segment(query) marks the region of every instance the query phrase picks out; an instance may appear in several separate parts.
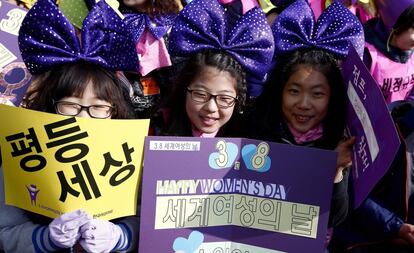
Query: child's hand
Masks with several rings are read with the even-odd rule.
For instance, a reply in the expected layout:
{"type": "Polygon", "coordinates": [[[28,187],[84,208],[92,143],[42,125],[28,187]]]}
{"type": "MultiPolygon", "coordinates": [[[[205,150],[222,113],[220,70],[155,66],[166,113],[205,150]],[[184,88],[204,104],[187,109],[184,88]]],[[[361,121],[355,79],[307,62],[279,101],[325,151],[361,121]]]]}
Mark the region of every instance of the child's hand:
{"type": "Polygon", "coordinates": [[[409,223],[404,223],[401,227],[399,231],[399,237],[403,239],[408,243],[411,245],[414,245],[414,225],[408,224],[409,223]]]}
{"type": "Polygon", "coordinates": [[[83,248],[88,252],[99,252],[101,253],[114,251],[123,233],[122,229],[117,225],[111,222],[105,220],[97,219],[92,219],[81,227],[81,236],[80,243],[83,248]]]}
{"type": "Polygon", "coordinates": [[[66,213],[55,219],[49,224],[49,236],[52,242],[57,246],[61,248],[68,248],[72,247],[81,236],[80,231],[80,227],[92,219],[85,211],[81,210],[77,210],[72,212],[66,213]]]}
{"type": "Polygon", "coordinates": [[[357,138],[353,137],[339,144],[338,145],[335,150],[336,151],[338,152],[336,169],[337,167],[336,175],[333,183],[337,183],[341,181],[343,177],[342,173],[343,169],[352,165],[352,149],[356,139],[357,138]]]}

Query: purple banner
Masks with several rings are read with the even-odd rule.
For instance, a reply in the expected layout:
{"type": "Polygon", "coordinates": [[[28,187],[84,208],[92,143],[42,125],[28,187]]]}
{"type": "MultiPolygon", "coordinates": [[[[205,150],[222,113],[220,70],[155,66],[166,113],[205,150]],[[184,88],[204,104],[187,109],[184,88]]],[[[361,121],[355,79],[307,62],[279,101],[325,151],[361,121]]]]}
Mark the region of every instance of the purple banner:
{"type": "Polygon", "coordinates": [[[353,155],[353,167],[352,171],[354,186],[354,207],[359,206],[368,195],[378,181],[381,179],[388,169],[398,150],[400,143],[398,135],[382,94],[376,82],[373,78],[353,47],[351,47],[347,58],[342,64],[342,73],[347,90],[348,99],[347,114],[347,125],[351,135],[356,137],[353,155]]]}
{"type": "Polygon", "coordinates": [[[230,253],[323,252],[336,164],[336,153],[329,151],[246,139],[230,138],[148,137],[145,143],[142,195],[140,239],[139,252],[152,253],[168,252],[183,253],[230,253]]]}
{"type": "Polygon", "coordinates": [[[0,103],[19,106],[28,87],[31,81],[32,76],[31,75],[26,68],[21,58],[17,37],[20,26],[26,14],[27,10],[24,9],[12,4],[0,0],[0,103]]]}

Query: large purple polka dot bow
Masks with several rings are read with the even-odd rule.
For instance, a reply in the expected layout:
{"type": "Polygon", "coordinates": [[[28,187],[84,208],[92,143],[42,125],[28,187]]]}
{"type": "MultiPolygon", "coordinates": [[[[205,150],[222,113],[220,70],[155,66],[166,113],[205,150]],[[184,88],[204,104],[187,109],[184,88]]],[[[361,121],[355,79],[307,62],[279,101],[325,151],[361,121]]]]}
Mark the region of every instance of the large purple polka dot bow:
{"type": "Polygon", "coordinates": [[[138,60],[134,41],[127,31],[125,24],[118,14],[103,0],[98,2],[93,8],[85,19],[81,31],[81,40],[78,39],[75,29],[58,8],[54,2],[50,0],[38,0],[36,4],[30,9],[22,23],[19,33],[19,45],[23,59],[29,71],[33,74],[40,74],[47,71],[56,66],[79,61],[85,61],[90,62],[111,70],[136,70],[138,60]]]}
{"type": "Polygon", "coordinates": [[[251,75],[259,80],[263,79],[267,72],[272,59],[274,48],[274,41],[271,30],[261,9],[257,7],[250,10],[238,19],[233,27],[230,27],[226,10],[217,0],[197,0],[190,3],[182,10],[176,19],[170,35],[170,44],[169,48],[171,56],[190,56],[198,52],[205,50],[209,50],[224,51],[236,59],[246,71],[247,75],[251,75]]]}
{"type": "Polygon", "coordinates": [[[310,48],[314,47],[326,50],[341,59],[345,58],[348,53],[349,43],[352,43],[362,58],[364,47],[364,35],[363,28],[357,17],[353,14],[344,6],[337,2],[330,5],[321,15],[316,22],[313,12],[306,0],[298,0],[293,3],[280,14],[272,26],[272,30],[275,40],[275,54],[276,58],[281,55],[294,51],[301,48],[310,48]]]}
{"type": "Polygon", "coordinates": [[[161,38],[170,30],[176,16],[176,14],[156,15],[152,17],[147,14],[143,13],[137,13],[131,14],[127,13],[129,14],[125,14],[125,18],[124,22],[127,24],[128,30],[132,35],[135,42],[138,42],[145,30],[147,28],[157,40],[161,38]]]}

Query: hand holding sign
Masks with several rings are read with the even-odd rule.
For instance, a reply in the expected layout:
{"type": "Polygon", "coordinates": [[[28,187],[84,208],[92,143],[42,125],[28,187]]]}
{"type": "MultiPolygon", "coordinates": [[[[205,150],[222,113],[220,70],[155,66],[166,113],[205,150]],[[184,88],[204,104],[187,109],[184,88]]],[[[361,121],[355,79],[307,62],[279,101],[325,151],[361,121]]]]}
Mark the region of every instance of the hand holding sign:
{"type": "Polygon", "coordinates": [[[124,248],[128,241],[128,238],[122,238],[123,232],[120,226],[108,221],[99,219],[91,219],[86,223],[81,226],[80,231],[81,235],[80,244],[87,252],[109,252],[117,250],[118,248],[124,248]],[[118,241],[120,244],[118,245],[118,241]],[[117,246],[119,247],[115,248],[117,246]]]}
{"type": "Polygon", "coordinates": [[[393,122],[390,116],[381,91],[369,71],[363,63],[355,49],[351,46],[346,60],[342,62],[342,74],[345,85],[346,84],[348,100],[347,107],[347,126],[351,135],[356,137],[353,155],[353,167],[352,171],[354,190],[355,194],[353,204],[354,208],[360,205],[368,195],[380,179],[384,176],[391,164],[400,145],[399,138],[393,122]]]}
{"type": "Polygon", "coordinates": [[[412,245],[414,245],[414,225],[408,224],[409,223],[404,223],[401,227],[398,234],[400,238],[404,239],[406,242],[412,245]]]}
{"type": "Polygon", "coordinates": [[[357,137],[353,137],[341,143],[336,147],[335,151],[339,152],[338,153],[337,162],[336,170],[337,168],[336,175],[333,183],[337,183],[341,181],[343,177],[342,171],[347,167],[351,166],[352,164],[352,156],[353,148],[356,138],[357,137]]]}
{"type": "Polygon", "coordinates": [[[52,242],[56,245],[62,248],[69,248],[73,246],[80,237],[80,227],[93,218],[82,210],[77,210],[72,212],[66,213],[55,219],[49,224],[49,235],[52,242]]]}

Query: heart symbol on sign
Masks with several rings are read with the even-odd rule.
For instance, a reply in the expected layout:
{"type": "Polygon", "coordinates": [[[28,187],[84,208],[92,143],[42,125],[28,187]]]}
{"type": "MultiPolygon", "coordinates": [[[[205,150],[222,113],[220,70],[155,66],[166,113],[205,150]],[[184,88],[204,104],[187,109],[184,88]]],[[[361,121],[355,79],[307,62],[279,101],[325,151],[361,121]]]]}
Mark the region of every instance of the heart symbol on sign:
{"type": "Polygon", "coordinates": [[[188,239],[183,237],[177,237],[174,241],[173,248],[175,252],[192,253],[194,253],[199,247],[202,243],[204,239],[204,235],[198,231],[192,231],[189,236],[188,239]]]}

